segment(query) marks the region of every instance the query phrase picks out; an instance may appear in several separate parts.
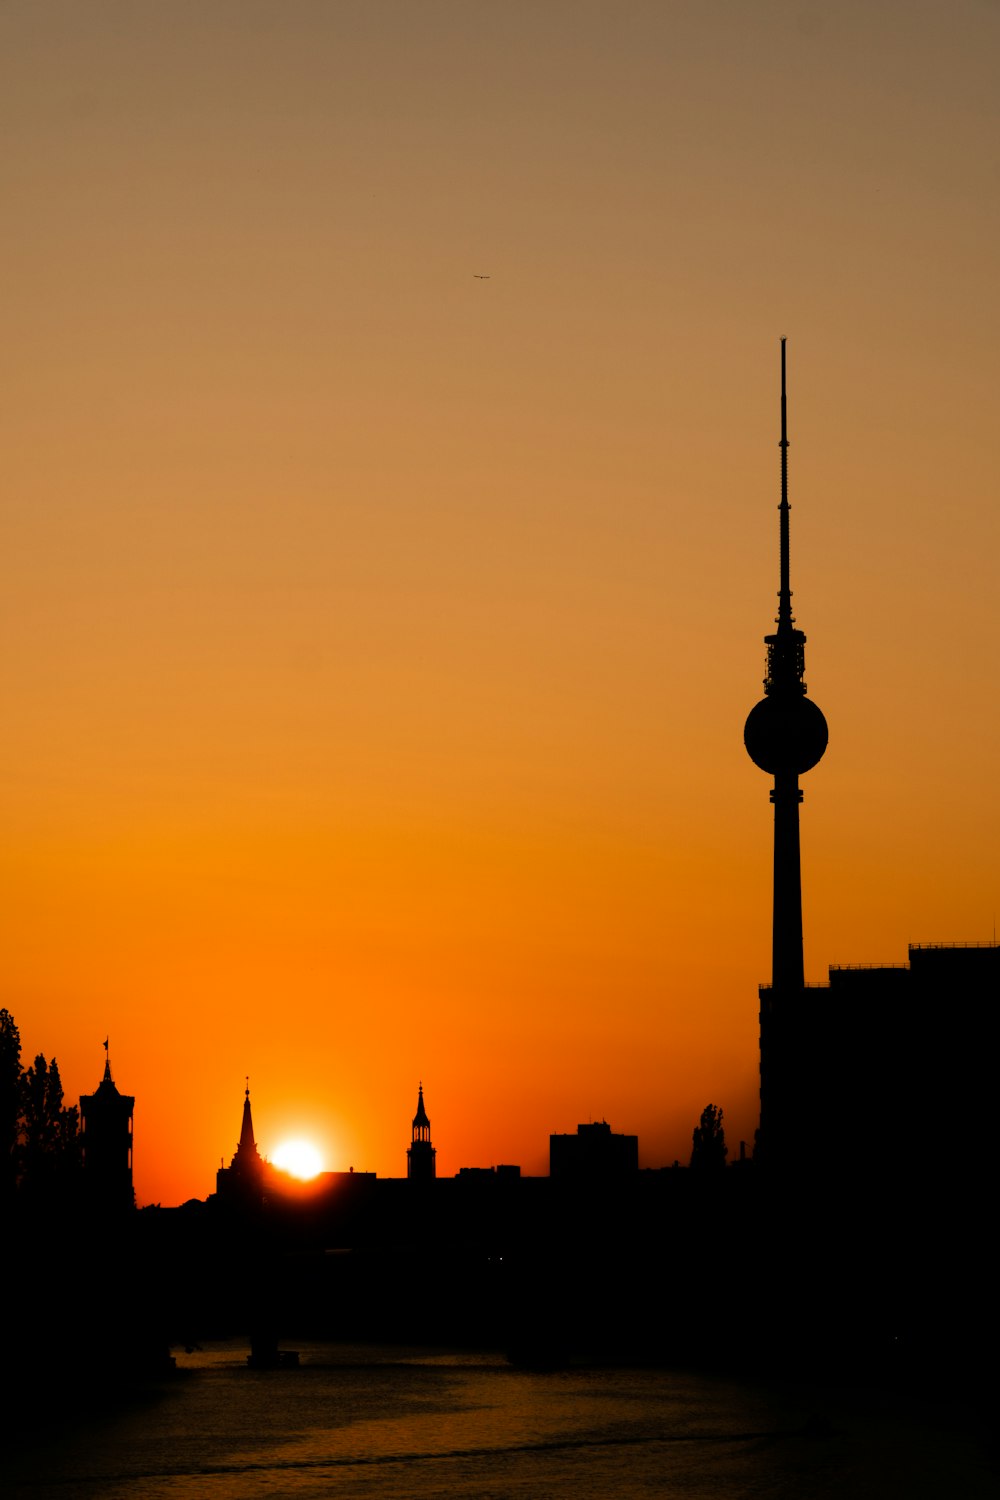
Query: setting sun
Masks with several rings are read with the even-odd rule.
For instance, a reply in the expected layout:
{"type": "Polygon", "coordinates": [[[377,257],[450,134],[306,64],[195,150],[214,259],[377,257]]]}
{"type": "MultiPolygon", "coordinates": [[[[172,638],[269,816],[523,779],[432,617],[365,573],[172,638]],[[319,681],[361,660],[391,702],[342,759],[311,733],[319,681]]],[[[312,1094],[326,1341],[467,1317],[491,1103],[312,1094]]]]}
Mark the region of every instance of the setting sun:
{"type": "Polygon", "coordinates": [[[294,1139],[284,1142],[276,1148],[273,1154],[274,1165],[294,1176],[305,1180],[312,1178],[319,1174],[323,1168],[321,1156],[316,1147],[306,1140],[294,1139]]]}

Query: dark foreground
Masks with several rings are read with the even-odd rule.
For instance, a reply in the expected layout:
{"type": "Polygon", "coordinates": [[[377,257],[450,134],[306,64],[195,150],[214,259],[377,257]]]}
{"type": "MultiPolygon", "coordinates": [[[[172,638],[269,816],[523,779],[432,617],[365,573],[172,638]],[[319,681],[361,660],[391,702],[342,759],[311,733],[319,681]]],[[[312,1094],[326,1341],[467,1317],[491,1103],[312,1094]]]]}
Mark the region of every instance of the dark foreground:
{"type": "Polygon", "coordinates": [[[576,1500],[682,1494],[689,1500],[766,1495],[772,1500],[953,1496],[976,1500],[996,1492],[981,1392],[947,1371],[937,1390],[871,1385],[860,1370],[855,1382],[785,1379],[757,1380],[647,1367],[578,1364],[547,1370],[516,1368],[497,1353],[301,1341],[298,1370],[249,1370],[246,1337],[191,1350],[174,1349],[178,1370],[171,1378],[121,1385],[115,1401],[87,1410],[85,1361],[59,1373],[81,1392],[81,1408],[47,1420],[42,1388],[27,1403],[24,1422],[5,1444],[0,1479],[7,1500],[125,1500],[238,1500],[262,1497],[378,1496],[380,1500],[478,1496],[571,1497],[576,1500]]]}

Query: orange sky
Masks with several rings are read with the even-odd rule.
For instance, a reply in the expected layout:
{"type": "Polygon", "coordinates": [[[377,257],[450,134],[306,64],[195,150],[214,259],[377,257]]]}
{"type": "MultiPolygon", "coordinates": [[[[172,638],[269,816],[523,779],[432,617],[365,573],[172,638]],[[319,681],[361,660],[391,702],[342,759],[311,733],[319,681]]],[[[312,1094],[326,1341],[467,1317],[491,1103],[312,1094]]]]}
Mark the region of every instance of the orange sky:
{"type": "Polygon", "coordinates": [[[803,783],[806,977],[820,981],[829,962],[901,961],[908,941],[989,940],[998,900],[997,293],[1000,9],[983,3],[554,3],[106,3],[12,2],[0,9],[3,498],[0,790],[0,998],[20,1023],[26,1057],[56,1054],[71,1097],[99,1082],[106,1032],[119,1087],[136,1095],[136,1186],[140,1203],[206,1195],[237,1140],[246,1072],[262,1150],[294,1132],[317,1139],[330,1166],[401,1175],[421,1077],[442,1173],[503,1161],[545,1170],[548,1134],[597,1117],[638,1136],[644,1166],[685,1159],[701,1107],[721,1103],[733,1152],[756,1118],[757,983],[769,976],[769,784],[742,751],[742,721],[759,692],[777,585],[778,335],[789,336],[793,588],[812,694],[830,720],[829,755],[803,783]]]}

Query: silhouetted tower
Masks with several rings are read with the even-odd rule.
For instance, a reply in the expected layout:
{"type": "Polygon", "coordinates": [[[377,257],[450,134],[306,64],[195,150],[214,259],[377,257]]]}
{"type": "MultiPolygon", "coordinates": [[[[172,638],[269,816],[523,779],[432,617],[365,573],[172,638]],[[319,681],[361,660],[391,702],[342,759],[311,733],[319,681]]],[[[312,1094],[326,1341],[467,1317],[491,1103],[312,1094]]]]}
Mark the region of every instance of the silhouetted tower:
{"type": "Polygon", "coordinates": [[[418,1087],[418,1099],[417,1110],[412,1122],[412,1137],[411,1144],[407,1151],[408,1175],[409,1180],[430,1180],[436,1177],[436,1151],[431,1142],[430,1122],[426,1113],[421,1083],[418,1087]]]}
{"type": "Polygon", "coordinates": [[[781,338],[781,497],[779,506],[780,564],[779,607],[776,632],[765,637],[767,656],[764,698],[749,712],[744,731],[745,747],[754,763],[775,778],[770,798],[774,808],[774,867],[771,987],[761,987],[761,1123],[758,1143],[763,1159],[769,1158],[771,1132],[786,1130],[786,1106],[791,1109],[790,1076],[784,1060],[795,1023],[794,1008],[801,1000],[804,983],[799,828],[799,776],[814,767],[827,749],[828,729],[823,712],[805,695],[805,634],[795,627],[791,604],[787,467],[786,348],[781,338]]]}
{"type": "Polygon", "coordinates": [[[256,1146],[253,1128],[248,1078],[247,1078],[243,1108],[240,1139],[231,1166],[233,1170],[256,1171],[261,1167],[261,1160],[256,1146]]]}
{"type": "Polygon", "coordinates": [[[217,1191],[224,1196],[245,1196],[255,1197],[262,1189],[267,1168],[257,1149],[254,1136],[248,1078],[244,1098],[240,1138],[229,1168],[220,1168],[217,1173],[217,1191]]]}
{"type": "Polygon", "coordinates": [[[110,1068],[108,1040],[104,1044],[106,1057],[103,1077],[95,1093],[80,1098],[80,1112],[83,1152],[84,1185],[88,1199],[103,1210],[119,1211],[133,1208],[135,1203],[133,1185],[133,1133],[134,1097],[122,1095],[114,1084],[110,1068]]]}

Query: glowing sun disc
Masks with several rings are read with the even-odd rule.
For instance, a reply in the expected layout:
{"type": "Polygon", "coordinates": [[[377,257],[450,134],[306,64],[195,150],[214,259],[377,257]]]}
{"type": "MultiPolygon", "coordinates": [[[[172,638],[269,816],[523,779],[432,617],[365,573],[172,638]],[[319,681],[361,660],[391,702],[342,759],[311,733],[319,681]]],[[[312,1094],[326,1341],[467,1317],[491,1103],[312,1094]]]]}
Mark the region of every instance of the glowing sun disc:
{"type": "Polygon", "coordinates": [[[319,1151],[309,1142],[301,1139],[292,1139],[284,1142],[275,1149],[272,1160],[276,1166],[294,1176],[303,1179],[309,1179],[316,1176],[322,1170],[323,1164],[319,1151]]]}

